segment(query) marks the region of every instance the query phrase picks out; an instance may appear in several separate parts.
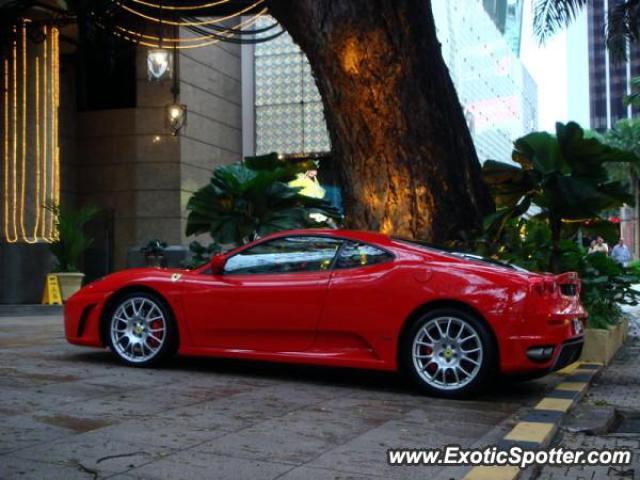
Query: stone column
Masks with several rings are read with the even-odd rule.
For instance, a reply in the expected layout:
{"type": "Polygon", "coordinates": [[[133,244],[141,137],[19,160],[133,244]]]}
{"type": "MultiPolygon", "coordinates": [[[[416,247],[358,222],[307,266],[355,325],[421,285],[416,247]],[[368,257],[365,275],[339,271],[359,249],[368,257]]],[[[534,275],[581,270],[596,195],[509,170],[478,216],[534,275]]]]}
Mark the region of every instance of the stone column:
{"type": "Polygon", "coordinates": [[[44,207],[49,203],[58,203],[60,199],[60,162],[58,124],[59,88],[59,53],[58,28],[46,25],[32,23],[28,20],[22,20],[14,26],[14,34],[10,43],[0,46],[0,189],[3,193],[0,197],[0,303],[36,303],[39,299],[46,274],[50,268],[50,256],[47,244],[56,237],[53,214],[44,207]]]}

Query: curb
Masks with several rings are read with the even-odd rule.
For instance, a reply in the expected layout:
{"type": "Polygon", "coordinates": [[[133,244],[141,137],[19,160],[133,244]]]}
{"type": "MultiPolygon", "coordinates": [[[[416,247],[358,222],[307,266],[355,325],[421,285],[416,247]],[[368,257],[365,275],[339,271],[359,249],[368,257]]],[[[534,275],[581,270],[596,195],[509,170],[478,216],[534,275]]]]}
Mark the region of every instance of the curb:
{"type": "MultiPolygon", "coordinates": [[[[496,445],[499,449],[506,450],[512,447],[519,447],[529,449],[540,449],[549,445],[553,438],[566,414],[577,404],[587,391],[590,383],[602,367],[602,364],[577,362],[556,372],[563,377],[562,381],[541,400],[537,403],[529,413],[523,416],[515,426],[496,445]]],[[[464,476],[464,480],[516,480],[522,472],[518,466],[475,466],[464,476]]]]}

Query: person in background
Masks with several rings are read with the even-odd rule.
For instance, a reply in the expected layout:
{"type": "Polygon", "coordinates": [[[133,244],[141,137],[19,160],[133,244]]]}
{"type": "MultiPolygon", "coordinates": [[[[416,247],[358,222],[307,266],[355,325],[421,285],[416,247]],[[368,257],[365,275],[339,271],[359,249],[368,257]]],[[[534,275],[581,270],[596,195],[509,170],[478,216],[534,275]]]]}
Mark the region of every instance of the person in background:
{"type": "MultiPolygon", "coordinates": [[[[317,169],[318,165],[317,162],[313,162],[314,168],[308,170],[304,173],[297,174],[296,178],[287,184],[291,187],[300,189],[298,194],[313,198],[323,199],[325,197],[326,193],[325,189],[321,186],[317,177],[318,173],[317,169]]],[[[335,229],[335,222],[330,218],[320,213],[311,213],[308,217],[319,223],[325,223],[335,229]]]]}
{"type": "Polygon", "coordinates": [[[594,253],[594,248],[596,244],[596,240],[592,240],[589,245],[588,252],[586,253],[590,254],[594,253]]]}
{"type": "Polygon", "coordinates": [[[594,253],[601,252],[607,254],[609,253],[609,248],[607,244],[604,240],[602,236],[598,236],[596,239],[596,243],[590,248],[590,252],[588,253],[594,253]]]}
{"type": "Polygon", "coordinates": [[[620,238],[619,242],[613,248],[611,254],[611,258],[626,269],[631,259],[631,254],[628,248],[625,243],[623,238],[620,238]]]}
{"type": "Polygon", "coordinates": [[[294,180],[289,182],[289,186],[296,188],[300,188],[299,193],[306,196],[320,199],[324,198],[326,192],[319,182],[317,177],[318,173],[317,166],[314,162],[316,168],[308,170],[304,173],[299,173],[294,180]]]}

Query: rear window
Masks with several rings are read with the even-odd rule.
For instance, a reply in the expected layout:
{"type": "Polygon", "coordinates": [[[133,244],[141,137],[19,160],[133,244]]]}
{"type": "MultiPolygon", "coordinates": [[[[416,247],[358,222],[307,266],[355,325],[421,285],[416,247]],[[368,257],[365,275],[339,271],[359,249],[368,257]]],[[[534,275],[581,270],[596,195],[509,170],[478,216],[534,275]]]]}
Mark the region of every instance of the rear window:
{"type": "Polygon", "coordinates": [[[427,242],[394,238],[393,240],[399,243],[404,244],[423,249],[424,250],[456,257],[472,261],[489,264],[521,272],[528,272],[528,270],[513,264],[511,264],[490,258],[475,254],[448,250],[438,247],[436,247],[427,242]]]}

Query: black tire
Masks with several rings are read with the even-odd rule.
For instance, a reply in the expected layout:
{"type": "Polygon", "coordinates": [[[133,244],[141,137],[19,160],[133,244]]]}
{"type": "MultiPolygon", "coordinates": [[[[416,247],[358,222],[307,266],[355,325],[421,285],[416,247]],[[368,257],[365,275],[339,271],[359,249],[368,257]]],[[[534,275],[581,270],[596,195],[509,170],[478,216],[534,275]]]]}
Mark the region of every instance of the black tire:
{"type": "Polygon", "coordinates": [[[129,293],[117,299],[105,314],[103,336],[110,350],[117,360],[129,366],[140,367],[148,367],[157,366],[171,357],[176,353],[178,344],[178,333],[173,313],[163,298],[158,295],[143,291],[129,293]],[[139,305],[143,316],[147,312],[147,318],[152,318],[151,322],[139,318],[139,323],[147,323],[146,327],[139,327],[142,331],[120,332],[124,335],[118,339],[113,337],[118,333],[113,333],[114,323],[120,328],[131,328],[129,323],[124,327],[125,323],[122,319],[127,314],[135,313],[130,307],[132,303],[139,305]],[[165,329],[161,332],[149,327],[159,327],[159,319],[153,320],[161,314],[165,329]],[[135,360],[130,357],[135,356],[135,350],[144,352],[148,350],[147,356],[139,355],[139,359],[135,360]],[[132,341],[127,342],[125,337],[136,338],[138,346],[132,341]],[[116,313],[123,313],[121,308],[125,309],[124,315],[117,318],[116,313]],[[131,354],[125,345],[130,345],[131,354]],[[163,341],[158,341],[154,338],[159,338],[163,341]]]}
{"type": "MultiPolygon", "coordinates": [[[[414,320],[401,339],[399,347],[399,359],[401,369],[422,391],[434,396],[453,399],[464,398],[481,393],[496,376],[498,355],[497,349],[491,333],[483,321],[462,309],[450,308],[437,308],[426,313],[414,320]],[[455,327],[462,328],[459,340],[449,340],[449,336],[443,336],[444,342],[435,342],[424,336],[425,326],[434,339],[443,324],[447,324],[446,319],[455,319],[455,327]],[[457,342],[464,339],[472,333],[477,335],[458,346],[457,342]],[[473,374],[463,381],[460,377],[467,371],[473,374]],[[424,343],[413,343],[425,339],[434,347],[428,346],[424,343]],[[476,348],[481,348],[481,352],[466,353],[476,348]],[[429,378],[433,370],[437,370],[433,378],[429,378]],[[441,379],[439,383],[449,386],[437,385],[439,375],[441,379]],[[418,355],[414,359],[414,346],[418,355]]],[[[457,331],[448,332],[453,337],[457,331]]]]}

